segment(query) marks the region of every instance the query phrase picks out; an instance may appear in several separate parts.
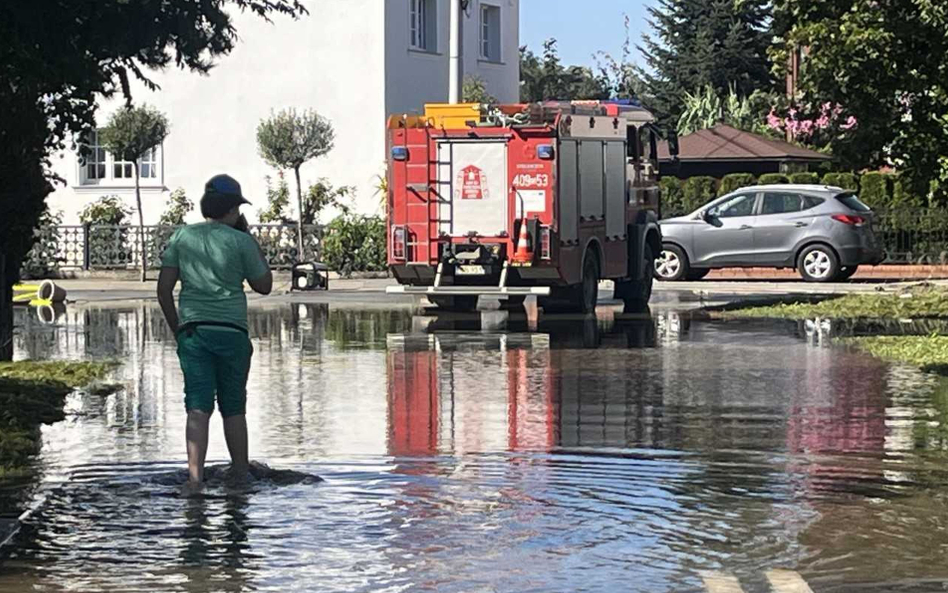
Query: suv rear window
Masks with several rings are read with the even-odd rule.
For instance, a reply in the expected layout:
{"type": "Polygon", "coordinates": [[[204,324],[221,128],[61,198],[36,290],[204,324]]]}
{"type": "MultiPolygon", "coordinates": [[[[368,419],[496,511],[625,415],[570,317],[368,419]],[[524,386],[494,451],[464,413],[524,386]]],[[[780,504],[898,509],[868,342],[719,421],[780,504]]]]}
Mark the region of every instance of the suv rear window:
{"type": "Polygon", "coordinates": [[[845,193],[836,196],[836,199],[852,210],[859,212],[865,212],[863,213],[871,212],[871,208],[864,203],[853,193],[845,193]]]}

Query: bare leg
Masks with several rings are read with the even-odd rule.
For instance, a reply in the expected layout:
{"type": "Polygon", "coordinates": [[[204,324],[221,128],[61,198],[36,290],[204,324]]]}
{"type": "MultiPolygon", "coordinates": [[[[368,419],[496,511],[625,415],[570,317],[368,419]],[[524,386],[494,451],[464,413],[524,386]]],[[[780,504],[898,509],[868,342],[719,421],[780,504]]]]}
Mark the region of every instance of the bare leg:
{"type": "Polygon", "coordinates": [[[243,479],[247,474],[249,466],[248,441],[248,433],[245,413],[224,418],[223,422],[225,438],[232,462],[232,467],[233,477],[237,479],[243,479]]]}
{"type": "Polygon", "coordinates": [[[208,446],[208,439],[210,415],[205,412],[193,410],[188,412],[186,430],[186,435],[188,459],[189,481],[192,486],[198,486],[203,483],[205,462],[208,446]]]}

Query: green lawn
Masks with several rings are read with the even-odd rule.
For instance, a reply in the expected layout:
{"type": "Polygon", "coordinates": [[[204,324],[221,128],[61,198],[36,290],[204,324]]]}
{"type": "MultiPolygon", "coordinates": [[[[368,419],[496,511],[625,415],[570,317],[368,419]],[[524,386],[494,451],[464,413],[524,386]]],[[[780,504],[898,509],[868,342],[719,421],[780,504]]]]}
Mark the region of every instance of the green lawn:
{"type": "Polygon", "coordinates": [[[906,319],[929,318],[948,318],[948,291],[939,289],[926,288],[902,293],[852,294],[815,303],[778,304],[767,306],[741,308],[713,313],[716,317],[733,318],[743,318],[747,317],[760,318],[808,319],[818,318],[841,319],[906,319]]]}
{"type": "Polygon", "coordinates": [[[948,375],[948,336],[940,335],[931,336],[885,336],[848,338],[840,341],[874,356],[891,361],[909,364],[943,375],[948,375]]]}
{"type": "Polygon", "coordinates": [[[17,362],[13,363],[0,363],[0,477],[7,477],[20,474],[40,447],[40,426],[64,419],[63,410],[66,396],[78,388],[92,388],[99,393],[118,390],[118,386],[98,383],[115,367],[115,363],[91,362],[17,362]]]}

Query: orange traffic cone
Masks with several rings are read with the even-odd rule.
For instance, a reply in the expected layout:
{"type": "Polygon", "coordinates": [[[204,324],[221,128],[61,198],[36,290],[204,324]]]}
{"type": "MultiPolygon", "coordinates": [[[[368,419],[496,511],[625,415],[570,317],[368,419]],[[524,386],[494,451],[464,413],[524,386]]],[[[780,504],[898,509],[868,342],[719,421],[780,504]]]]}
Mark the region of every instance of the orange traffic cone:
{"type": "Polygon", "coordinates": [[[516,248],[512,258],[513,263],[518,264],[525,264],[533,262],[533,253],[529,246],[529,236],[527,230],[527,220],[525,217],[521,222],[520,230],[516,248]]]}

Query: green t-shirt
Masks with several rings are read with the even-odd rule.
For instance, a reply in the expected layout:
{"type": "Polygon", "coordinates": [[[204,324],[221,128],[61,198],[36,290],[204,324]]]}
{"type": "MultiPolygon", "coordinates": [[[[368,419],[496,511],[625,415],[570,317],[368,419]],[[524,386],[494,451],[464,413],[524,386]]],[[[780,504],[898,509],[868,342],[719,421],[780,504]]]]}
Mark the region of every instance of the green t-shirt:
{"type": "Polygon", "coordinates": [[[179,315],[181,324],[204,321],[230,323],[247,329],[247,301],[243,284],[244,280],[254,280],[263,277],[269,269],[262,257],[256,241],[248,234],[220,223],[208,222],[183,227],[174,233],[162,257],[162,267],[178,268],[181,287],[179,298],[179,315]]]}

